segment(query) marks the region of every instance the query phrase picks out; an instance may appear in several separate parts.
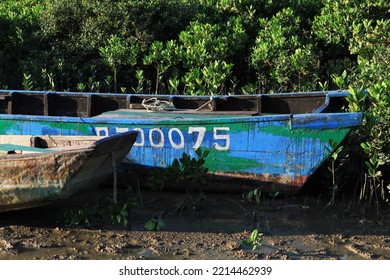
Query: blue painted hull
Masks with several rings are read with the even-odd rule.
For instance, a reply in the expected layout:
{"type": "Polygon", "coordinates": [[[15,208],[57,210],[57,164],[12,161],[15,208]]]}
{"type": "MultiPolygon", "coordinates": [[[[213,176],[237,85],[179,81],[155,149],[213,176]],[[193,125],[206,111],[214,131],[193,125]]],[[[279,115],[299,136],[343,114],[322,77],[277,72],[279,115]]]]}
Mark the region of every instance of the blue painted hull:
{"type": "Polygon", "coordinates": [[[351,131],[362,124],[362,113],[324,113],[320,107],[316,112],[308,114],[282,114],[251,116],[203,114],[181,114],[166,112],[136,112],[132,110],[116,110],[92,117],[37,116],[4,114],[0,115],[0,134],[65,135],[112,135],[125,131],[134,130],[139,132],[138,138],[126,160],[134,167],[140,168],[163,167],[169,166],[175,159],[180,158],[184,152],[195,157],[195,149],[200,148],[211,152],[206,159],[206,165],[213,174],[229,179],[244,178],[258,185],[272,183],[285,193],[296,193],[308,179],[329,156],[329,139],[340,144],[351,131]]]}

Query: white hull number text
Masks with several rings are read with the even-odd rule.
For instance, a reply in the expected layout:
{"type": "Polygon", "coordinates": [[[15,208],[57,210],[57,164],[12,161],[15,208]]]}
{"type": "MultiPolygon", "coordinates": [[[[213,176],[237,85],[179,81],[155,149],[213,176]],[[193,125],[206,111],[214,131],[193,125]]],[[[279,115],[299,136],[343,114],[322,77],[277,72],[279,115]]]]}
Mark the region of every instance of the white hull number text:
{"type": "MultiPolygon", "coordinates": [[[[191,143],[185,141],[185,134],[187,134],[189,139],[193,139],[192,149],[197,149],[206,143],[206,127],[188,127],[188,131],[183,132],[183,131],[177,128],[170,128],[166,134],[165,134],[163,130],[159,128],[146,129],[140,128],[123,128],[115,127],[115,133],[127,132],[127,131],[131,130],[139,132],[137,140],[134,144],[134,146],[144,146],[147,141],[152,148],[163,148],[168,142],[173,149],[183,149],[186,143],[188,145],[191,143]]],[[[213,146],[216,150],[225,151],[229,150],[230,146],[230,142],[229,127],[214,127],[211,140],[213,146]]],[[[97,136],[104,136],[109,135],[109,127],[97,127],[95,128],[97,136]]]]}

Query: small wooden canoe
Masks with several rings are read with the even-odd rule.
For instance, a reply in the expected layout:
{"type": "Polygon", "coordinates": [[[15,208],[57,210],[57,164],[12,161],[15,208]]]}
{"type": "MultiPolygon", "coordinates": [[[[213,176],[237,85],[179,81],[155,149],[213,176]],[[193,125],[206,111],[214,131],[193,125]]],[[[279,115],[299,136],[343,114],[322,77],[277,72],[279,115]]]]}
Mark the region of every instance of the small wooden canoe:
{"type": "Polygon", "coordinates": [[[118,165],[129,152],[137,136],[138,132],[127,132],[108,137],[74,136],[61,137],[57,136],[43,136],[39,137],[7,135],[0,136],[0,212],[28,208],[51,203],[55,201],[68,198],[82,191],[96,187],[113,174],[113,161],[118,165]]]}
{"type": "Polygon", "coordinates": [[[296,193],[327,158],[332,151],[328,141],[340,144],[350,132],[362,124],[362,114],[345,112],[346,97],[349,93],[345,91],[333,91],[298,93],[268,94],[237,96],[197,96],[151,95],[97,93],[22,91],[0,90],[0,134],[98,135],[107,136],[126,131],[139,131],[138,138],[126,160],[131,163],[129,167],[140,171],[166,167],[185,153],[196,158],[195,150],[199,148],[210,151],[206,161],[206,166],[212,174],[215,182],[221,182],[221,190],[231,183],[238,191],[242,191],[244,185],[267,188],[272,187],[284,193],[296,193]]]}

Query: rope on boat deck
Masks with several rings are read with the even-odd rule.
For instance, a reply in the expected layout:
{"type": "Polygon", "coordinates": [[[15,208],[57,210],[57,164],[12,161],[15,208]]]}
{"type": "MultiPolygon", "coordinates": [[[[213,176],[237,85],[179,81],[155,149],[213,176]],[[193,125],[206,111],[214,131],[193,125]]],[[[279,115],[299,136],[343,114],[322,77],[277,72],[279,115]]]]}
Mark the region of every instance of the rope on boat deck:
{"type": "MultiPolygon", "coordinates": [[[[206,106],[207,105],[208,105],[212,102],[213,98],[214,97],[210,97],[210,100],[205,103],[196,109],[194,110],[197,111],[206,106]]],[[[211,106],[210,107],[211,109],[211,106]]]]}
{"type": "Polygon", "coordinates": [[[175,109],[174,104],[171,102],[159,100],[156,98],[152,98],[148,99],[144,99],[142,102],[142,106],[148,111],[163,111],[169,109],[175,109]]]}
{"type": "MultiPolygon", "coordinates": [[[[172,102],[162,100],[158,100],[158,99],[154,97],[149,99],[145,99],[142,101],[142,105],[147,111],[152,112],[170,110],[180,110],[182,109],[177,109],[172,102]]],[[[210,100],[206,102],[202,105],[196,109],[189,109],[185,111],[198,111],[212,102],[213,98],[214,97],[210,97],[210,100]]]]}

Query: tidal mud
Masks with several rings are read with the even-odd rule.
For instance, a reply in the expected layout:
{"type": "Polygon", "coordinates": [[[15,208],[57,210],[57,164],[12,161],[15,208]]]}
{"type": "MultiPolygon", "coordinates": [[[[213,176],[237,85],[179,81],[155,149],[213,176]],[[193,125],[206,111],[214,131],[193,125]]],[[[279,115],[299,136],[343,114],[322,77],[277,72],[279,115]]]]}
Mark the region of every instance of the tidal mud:
{"type": "Polygon", "coordinates": [[[333,206],[327,206],[328,198],[305,193],[292,197],[264,197],[259,204],[246,202],[240,194],[222,194],[208,193],[200,195],[195,193],[189,198],[185,193],[175,192],[153,192],[145,190],[131,193],[140,206],[131,210],[128,227],[106,220],[94,224],[73,226],[65,222],[64,213],[72,210],[83,209],[88,205],[95,205],[99,198],[110,195],[110,188],[100,188],[92,192],[83,194],[71,200],[47,206],[0,214],[0,259],[6,260],[61,259],[75,259],[104,260],[117,259],[299,259],[303,260],[334,259],[361,259],[365,260],[390,259],[390,226],[389,209],[382,209],[380,214],[373,211],[364,214],[351,197],[338,199],[333,206]],[[251,233],[256,227],[261,234],[262,244],[253,251],[251,246],[244,245],[244,241],[249,239],[251,233]],[[159,217],[166,228],[161,231],[147,231],[143,228],[149,219],[159,217]]]}

